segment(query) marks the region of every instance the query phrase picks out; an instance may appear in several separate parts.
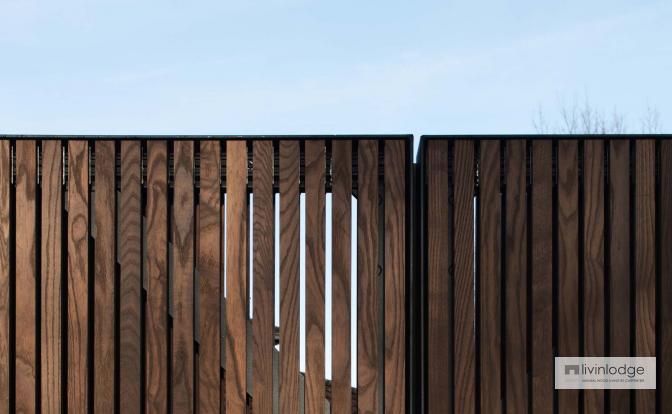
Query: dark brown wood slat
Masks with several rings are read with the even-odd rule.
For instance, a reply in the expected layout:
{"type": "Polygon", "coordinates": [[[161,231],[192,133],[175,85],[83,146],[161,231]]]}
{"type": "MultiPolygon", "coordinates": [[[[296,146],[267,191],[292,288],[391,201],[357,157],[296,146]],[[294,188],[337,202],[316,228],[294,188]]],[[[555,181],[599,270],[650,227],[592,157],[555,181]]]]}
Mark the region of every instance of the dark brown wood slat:
{"type": "Polygon", "coordinates": [[[141,149],[139,141],[121,141],[121,199],[119,216],[121,244],[119,244],[121,273],[120,284],[120,397],[120,410],[124,413],[139,413],[141,409],[141,320],[141,291],[142,287],[141,268],[141,197],[140,193],[141,187],[140,175],[141,159],[141,149]]]}
{"type": "Polygon", "coordinates": [[[533,140],[532,145],[533,156],[532,163],[532,314],[532,410],[535,413],[549,413],[553,411],[553,370],[552,321],[552,142],[548,140],[533,140]]]}
{"type": "MultiPolygon", "coordinates": [[[[638,140],[636,144],[635,201],[635,250],[635,294],[636,300],[635,355],[639,357],[655,357],[655,320],[656,314],[655,305],[655,237],[656,233],[655,224],[655,140],[638,140]]],[[[648,413],[655,411],[655,390],[635,390],[635,404],[637,412],[648,413]]]]}
{"type": "Polygon", "coordinates": [[[62,247],[61,243],[62,237],[62,150],[60,141],[52,140],[43,140],[42,145],[41,212],[41,348],[41,407],[43,412],[50,413],[58,413],[61,409],[61,375],[62,371],[61,352],[61,295],[62,247]]]}
{"type": "Polygon", "coordinates": [[[317,413],[322,414],[325,409],[325,358],[324,354],[325,316],[325,174],[326,170],[325,149],[325,144],[323,140],[307,140],[305,144],[305,179],[306,241],[305,252],[306,268],[306,357],[305,410],[306,414],[317,413]]]}
{"type": "Polygon", "coordinates": [[[172,383],[173,413],[192,413],[194,408],[194,275],[193,271],[194,259],[194,230],[193,141],[174,141],[174,179],[172,237],[173,247],[173,293],[172,304],[173,328],[172,359],[172,383]]]}
{"type": "MultiPolygon", "coordinates": [[[[558,204],[557,208],[558,232],[558,357],[579,357],[579,279],[579,244],[578,240],[579,220],[578,140],[559,140],[558,145],[558,204]]],[[[558,408],[561,413],[575,413],[579,408],[579,395],[578,390],[558,390],[558,408]]]]}
{"type": "MultiPolygon", "coordinates": [[[[610,286],[609,290],[610,300],[610,356],[621,357],[631,356],[630,340],[631,332],[630,304],[631,300],[630,278],[631,274],[630,215],[630,144],[628,140],[610,140],[609,171],[610,189],[609,194],[610,246],[610,272],[609,276],[610,286]]],[[[610,390],[610,408],[612,413],[630,413],[631,390],[610,390]]]]}
{"type": "Polygon", "coordinates": [[[379,322],[378,281],[380,271],[378,258],[379,246],[378,230],[379,226],[378,149],[378,142],[374,140],[359,141],[358,152],[358,237],[357,241],[358,279],[358,314],[357,368],[358,404],[359,412],[368,413],[376,413],[380,408],[379,382],[382,376],[379,370],[380,331],[378,326],[379,322]]]}
{"type": "Polygon", "coordinates": [[[351,307],[351,232],[352,166],[352,141],[338,140],[332,142],[332,258],[332,372],[331,395],[331,412],[343,412],[352,408],[351,365],[351,333],[350,329],[351,307]]]}
{"type": "Polygon", "coordinates": [[[10,288],[9,279],[10,259],[9,255],[10,227],[10,184],[11,178],[10,145],[9,140],[0,140],[0,414],[9,414],[9,368],[10,364],[9,357],[10,338],[9,333],[9,292],[10,288]]]}
{"type": "Polygon", "coordinates": [[[89,221],[88,212],[88,145],[86,141],[79,141],[73,140],[68,142],[68,279],[67,283],[68,295],[68,344],[67,391],[68,399],[67,404],[68,412],[79,413],[86,412],[88,403],[87,384],[88,291],[88,225],[89,221]]]}
{"type": "Polygon", "coordinates": [[[299,226],[300,216],[299,185],[300,153],[299,142],[282,140],[280,144],[279,165],[280,213],[280,331],[280,378],[279,382],[280,398],[280,413],[299,413],[299,275],[299,247],[300,241],[299,226]]]}
{"type": "Polygon", "coordinates": [[[476,354],[475,343],[474,263],[474,141],[459,140],[455,142],[454,159],[454,247],[454,335],[456,339],[454,347],[454,358],[455,368],[454,377],[455,397],[454,408],[456,413],[474,413],[476,404],[475,385],[476,380],[475,365],[476,354]]]}
{"type": "Polygon", "coordinates": [[[200,283],[200,301],[199,305],[200,313],[200,339],[198,368],[199,378],[198,392],[200,410],[205,413],[218,412],[220,405],[220,342],[221,336],[220,332],[221,264],[221,208],[220,173],[220,146],[218,141],[202,141],[200,148],[200,177],[198,235],[198,264],[200,283]]]}
{"type": "Polygon", "coordinates": [[[527,348],[527,215],[526,176],[526,142],[522,140],[512,140],[506,142],[506,196],[505,273],[506,277],[505,284],[505,347],[506,413],[528,413],[527,348]]]}
{"type": "Polygon", "coordinates": [[[452,333],[451,329],[452,309],[451,293],[452,241],[452,205],[450,201],[449,186],[448,141],[428,141],[426,159],[427,183],[427,233],[428,288],[427,292],[428,310],[428,358],[430,362],[428,366],[428,403],[429,412],[437,412],[448,413],[452,411],[453,394],[452,389],[452,333]]]}
{"type": "Polygon", "coordinates": [[[406,319],[405,307],[406,303],[405,287],[406,283],[406,234],[405,230],[406,212],[406,157],[405,142],[400,140],[390,140],[385,142],[384,186],[385,190],[385,303],[385,406],[384,413],[404,413],[406,397],[405,387],[406,319]]]}
{"type": "Polygon", "coordinates": [[[274,302],[274,233],[273,178],[273,143],[269,141],[254,141],[253,146],[253,190],[254,194],[253,247],[254,260],[253,265],[253,376],[253,413],[273,413],[273,386],[274,302]]]}
{"type": "MultiPolygon", "coordinates": [[[[583,236],[584,240],[584,327],[584,355],[588,357],[605,356],[605,333],[604,242],[604,148],[602,140],[586,140],[584,144],[584,232],[583,236]]],[[[600,413],[604,411],[604,390],[584,390],[584,413],[600,413]]]]}
{"type": "Polygon", "coordinates": [[[226,384],[226,414],[246,413],[246,344],[247,306],[247,263],[248,251],[247,212],[248,208],[247,195],[247,143],[243,141],[227,141],[227,149],[226,182],[227,186],[226,227],[226,247],[227,251],[226,270],[226,288],[227,292],[226,305],[226,368],[225,372],[226,384]]]}
{"type": "Polygon", "coordinates": [[[146,351],[146,413],[166,413],[168,408],[168,333],[167,329],[168,299],[168,251],[167,172],[167,148],[166,141],[153,141],[147,141],[147,203],[146,207],[147,231],[146,249],[147,273],[146,351]]]}
{"type": "Polygon", "coordinates": [[[37,375],[36,334],[36,313],[37,309],[36,298],[37,279],[36,268],[36,256],[38,247],[36,245],[36,157],[36,144],[34,140],[21,140],[16,143],[16,273],[16,289],[15,293],[16,315],[16,353],[15,368],[16,394],[15,401],[17,413],[25,413],[36,412],[36,381],[37,375]]]}
{"type": "Polygon", "coordinates": [[[116,231],[115,214],[116,205],[115,186],[115,143],[111,141],[96,141],[95,146],[96,161],[95,166],[95,197],[94,201],[95,231],[95,240],[94,251],[95,258],[94,305],[94,331],[93,335],[94,347],[94,409],[96,413],[114,413],[114,385],[115,363],[113,356],[115,352],[115,235],[116,231]]]}
{"type": "MultiPolygon", "coordinates": [[[[672,301],[668,299],[672,296],[672,255],[668,253],[672,250],[672,190],[672,142],[668,140],[661,140],[660,147],[660,228],[660,251],[664,252],[660,257],[660,298],[664,298],[659,302],[660,324],[658,333],[660,337],[660,347],[658,351],[658,361],[660,368],[660,378],[658,379],[660,398],[659,412],[663,413],[672,412],[672,301]]],[[[612,400],[614,399],[612,391],[612,400]]]]}
{"type": "Polygon", "coordinates": [[[479,288],[480,293],[480,408],[483,413],[495,413],[502,412],[501,372],[501,321],[499,317],[501,310],[501,205],[500,180],[500,142],[496,140],[486,140],[481,142],[480,207],[480,234],[479,238],[480,252],[479,288]]]}

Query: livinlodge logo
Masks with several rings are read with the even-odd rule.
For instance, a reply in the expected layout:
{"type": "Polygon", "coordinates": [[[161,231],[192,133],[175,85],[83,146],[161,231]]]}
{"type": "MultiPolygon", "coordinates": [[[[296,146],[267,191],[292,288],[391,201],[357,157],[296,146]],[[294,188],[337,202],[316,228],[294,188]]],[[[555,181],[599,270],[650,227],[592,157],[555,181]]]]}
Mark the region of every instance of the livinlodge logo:
{"type": "Polygon", "coordinates": [[[656,366],[655,357],[556,357],[555,362],[555,389],[656,389],[656,366]]]}

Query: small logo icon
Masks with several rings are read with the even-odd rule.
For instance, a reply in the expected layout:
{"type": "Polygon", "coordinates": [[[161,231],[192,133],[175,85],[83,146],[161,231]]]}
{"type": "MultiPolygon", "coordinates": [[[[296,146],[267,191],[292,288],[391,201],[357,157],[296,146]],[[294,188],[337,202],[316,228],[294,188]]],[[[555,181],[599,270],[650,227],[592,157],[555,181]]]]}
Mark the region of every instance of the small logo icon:
{"type": "Polygon", "coordinates": [[[578,375],[579,373],[579,365],[565,365],[565,375],[578,375]]]}

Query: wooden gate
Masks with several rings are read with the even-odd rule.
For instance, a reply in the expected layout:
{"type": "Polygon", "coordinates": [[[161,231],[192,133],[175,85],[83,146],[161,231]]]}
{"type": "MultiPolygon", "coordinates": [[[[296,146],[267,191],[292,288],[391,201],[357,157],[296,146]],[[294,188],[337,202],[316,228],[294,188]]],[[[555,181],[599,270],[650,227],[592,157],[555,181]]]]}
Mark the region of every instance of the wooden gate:
{"type": "Polygon", "coordinates": [[[423,204],[423,246],[424,366],[424,410],[431,413],[540,413],[611,412],[672,413],[672,170],[672,143],[669,136],[544,136],[538,137],[424,137],[421,152],[423,204]],[[554,357],[559,356],[657,356],[657,390],[554,390],[554,357]]]}
{"type": "Polygon", "coordinates": [[[406,366],[406,287],[410,274],[408,225],[409,221],[411,137],[202,138],[64,138],[6,137],[0,141],[0,413],[14,412],[229,413],[299,413],[350,412],[353,406],[361,412],[404,412],[407,403],[406,366]],[[300,371],[300,277],[305,255],[305,370],[300,371]],[[326,291],[331,290],[331,379],[325,382],[326,291]],[[351,302],[352,262],[357,266],[356,303],[351,302]],[[357,389],[351,388],[351,370],[357,367],[357,389]],[[357,331],[351,331],[351,315],[357,310],[357,331]],[[357,355],[351,355],[351,338],[357,336],[357,355]]]}

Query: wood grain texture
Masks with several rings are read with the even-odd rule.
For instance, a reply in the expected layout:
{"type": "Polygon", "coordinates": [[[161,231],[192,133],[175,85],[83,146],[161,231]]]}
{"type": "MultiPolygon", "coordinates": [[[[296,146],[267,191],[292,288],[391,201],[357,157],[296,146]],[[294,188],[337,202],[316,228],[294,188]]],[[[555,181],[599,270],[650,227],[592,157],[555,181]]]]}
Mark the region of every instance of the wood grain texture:
{"type": "MultiPolygon", "coordinates": [[[[660,404],[658,408],[661,413],[672,412],[672,303],[669,299],[672,295],[672,254],[661,254],[660,261],[660,298],[666,298],[659,302],[660,322],[658,334],[660,338],[660,347],[657,351],[660,376],[658,380],[658,386],[660,390],[660,404]]],[[[660,226],[660,248],[662,252],[672,252],[672,190],[672,142],[668,140],[662,140],[660,144],[660,226]]]]}
{"type": "Polygon", "coordinates": [[[475,386],[476,378],[475,365],[476,359],[475,338],[474,261],[474,142],[465,140],[459,140],[455,142],[454,157],[454,254],[454,337],[456,338],[454,346],[454,361],[455,365],[454,378],[454,408],[456,413],[474,413],[476,402],[475,386]]]}
{"type": "Polygon", "coordinates": [[[142,235],[141,222],[141,149],[139,141],[121,141],[121,199],[119,216],[120,222],[120,236],[122,241],[119,246],[121,271],[120,286],[120,368],[120,408],[122,413],[140,413],[141,409],[141,300],[142,279],[141,270],[141,239],[142,235]]]}
{"type": "Polygon", "coordinates": [[[193,183],[194,169],[193,141],[174,141],[174,181],[172,229],[173,257],[173,333],[172,356],[172,387],[173,413],[192,413],[194,409],[194,225],[194,190],[193,183]]]}
{"type": "Polygon", "coordinates": [[[253,181],[254,203],[253,252],[254,256],[253,269],[253,370],[253,412],[260,413],[273,413],[273,377],[274,317],[274,254],[274,216],[273,193],[273,160],[274,156],[273,145],[272,141],[254,141],[253,146],[253,181]]]}
{"type": "MultiPolygon", "coordinates": [[[[358,408],[360,413],[370,414],[379,412],[381,399],[379,383],[383,378],[379,370],[380,331],[379,326],[379,304],[378,300],[379,290],[380,266],[378,261],[379,241],[378,233],[379,225],[378,152],[378,142],[374,140],[361,140],[358,147],[358,237],[357,241],[358,279],[358,310],[357,317],[358,321],[357,362],[358,408]]],[[[307,205],[307,212],[311,206],[307,205]]]]}
{"type": "Polygon", "coordinates": [[[501,320],[498,316],[501,312],[501,203],[500,180],[500,142],[496,140],[485,140],[481,142],[480,161],[480,234],[479,238],[480,252],[479,288],[480,300],[480,410],[484,413],[497,413],[502,412],[501,368],[501,320]]]}
{"type": "MultiPolygon", "coordinates": [[[[605,326],[604,243],[604,209],[605,205],[604,196],[604,146],[602,140],[586,140],[584,144],[584,230],[583,234],[584,242],[584,316],[584,355],[590,357],[605,356],[605,326]]],[[[605,395],[604,390],[584,390],[584,413],[600,413],[604,411],[605,401],[605,395]]]]}
{"type": "Polygon", "coordinates": [[[326,171],[325,144],[323,140],[307,140],[305,144],[305,196],[306,226],[305,235],[306,291],[306,352],[305,413],[310,414],[323,414],[325,409],[325,352],[324,348],[325,324],[325,175],[326,171]]]}
{"type": "Polygon", "coordinates": [[[273,336],[274,322],[274,255],[269,253],[274,251],[273,163],[274,152],[272,141],[254,141],[253,146],[253,190],[254,194],[253,247],[253,319],[252,323],[253,339],[253,412],[273,412],[273,350],[274,340],[273,336]]]}
{"type": "Polygon", "coordinates": [[[399,140],[390,140],[385,142],[384,186],[385,190],[385,268],[385,368],[385,413],[405,413],[406,389],[405,377],[406,335],[405,323],[406,317],[406,297],[405,293],[406,279],[406,167],[406,142],[399,140]]]}
{"type": "MultiPolygon", "coordinates": [[[[635,199],[635,250],[635,294],[636,300],[635,355],[641,357],[655,357],[655,319],[656,315],[655,302],[655,239],[656,235],[655,220],[655,140],[638,140],[636,144],[635,199]]],[[[635,405],[637,412],[649,413],[655,411],[655,390],[635,390],[635,405]]]]}
{"type": "Polygon", "coordinates": [[[147,221],[146,258],[147,280],[146,345],[146,413],[166,413],[168,409],[168,329],[167,325],[168,305],[168,255],[167,168],[167,146],[165,141],[147,141],[147,196],[146,215],[147,221]]]}
{"type": "Polygon", "coordinates": [[[18,140],[16,145],[16,279],[16,346],[15,374],[16,388],[16,413],[30,413],[36,411],[36,393],[37,367],[36,342],[37,336],[36,329],[37,315],[36,290],[37,286],[36,259],[37,252],[36,239],[36,186],[37,180],[36,169],[36,144],[34,140],[18,140]]]}
{"type": "Polygon", "coordinates": [[[428,281],[427,299],[428,303],[427,341],[428,347],[428,404],[429,412],[451,413],[453,404],[452,381],[453,376],[452,333],[451,272],[453,256],[452,247],[452,206],[449,188],[448,141],[428,141],[426,157],[427,207],[427,247],[428,281]]]}
{"type": "Polygon", "coordinates": [[[88,295],[88,237],[89,229],[88,204],[89,200],[88,191],[88,145],[86,141],[70,140],[68,144],[68,284],[68,344],[67,391],[68,399],[67,404],[68,412],[79,413],[86,412],[88,403],[87,382],[88,295]]]}
{"type": "MultiPolygon", "coordinates": [[[[631,331],[631,305],[631,272],[630,195],[630,144],[628,140],[611,140],[609,144],[609,183],[610,195],[609,204],[610,238],[609,249],[610,267],[609,282],[610,308],[609,312],[610,320],[610,356],[623,357],[631,355],[630,341],[631,331]]],[[[610,409],[612,413],[630,413],[631,390],[610,390],[610,409]]],[[[662,255],[663,259],[671,255],[662,255]]],[[[662,192],[663,196],[669,192],[662,192]]],[[[665,412],[670,410],[661,410],[665,412]]]]}
{"type": "Polygon", "coordinates": [[[199,405],[201,413],[214,413],[219,411],[220,403],[220,335],[221,265],[221,233],[220,148],[219,141],[202,141],[200,148],[200,178],[198,234],[198,260],[200,299],[199,307],[200,311],[199,322],[200,326],[199,363],[199,405]]]}
{"type": "Polygon", "coordinates": [[[227,141],[227,163],[226,167],[227,187],[226,226],[226,250],[227,254],[226,267],[226,320],[227,324],[226,341],[226,367],[225,371],[226,387],[226,414],[246,413],[246,351],[247,297],[247,279],[248,275],[247,266],[248,249],[247,214],[248,209],[247,194],[247,143],[243,141],[227,141]]]}
{"type": "MultiPolygon", "coordinates": [[[[565,357],[572,357],[579,356],[579,328],[579,277],[579,187],[578,140],[559,140],[558,145],[558,203],[557,207],[558,235],[558,356],[565,357]]],[[[579,408],[579,390],[558,390],[558,408],[561,413],[575,413],[579,408]]]]}
{"type": "Polygon", "coordinates": [[[339,140],[332,142],[332,261],[332,372],[331,395],[331,412],[344,412],[352,407],[351,368],[351,255],[352,162],[352,141],[339,140]]]}
{"type": "Polygon", "coordinates": [[[44,140],[42,144],[41,213],[41,352],[41,408],[44,413],[59,413],[61,409],[61,375],[62,371],[61,354],[61,298],[62,244],[62,150],[60,141],[52,140],[44,140]]]}
{"type": "Polygon", "coordinates": [[[537,413],[549,413],[553,411],[553,370],[552,325],[552,147],[552,141],[539,139],[532,142],[533,159],[532,164],[532,316],[532,412],[537,413]]]}
{"type": "Polygon", "coordinates": [[[9,140],[0,140],[0,414],[9,414],[9,369],[10,363],[9,358],[10,338],[9,326],[10,322],[9,305],[9,294],[10,286],[9,282],[10,258],[10,187],[11,177],[10,144],[9,140]]]}
{"type": "Polygon", "coordinates": [[[505,319],[505,349],[506,413],[528,413],[527,342],[527,206],[526,183],[526,142],[522,140],[511,140],[506,142],[506,206],[505,229],[505,319]]]}
{"type": "Polygon", "coordinates": [[[95,240],[94,253],[95,257],[94,304],[94,330],[93,334],[94,348],[94,409],[96,413],[113,413],[115,404],[114,399],[114,386],[115,362],[113,356],[115,352],[115,239],[116,230],[115,215],[116,204],[115,171],[115,143],[111,141],[96,141],[95,146],[96,161],[95,166],[95,198],[93,207],[95,220],[95,240]]]}
{"type": "Polygon", "coordinates": [[[299,413],[299,408],[299,253],[300,235],[299,231],[300,213],[299,184],[300,162],[300,149],[298,141],[292,141],[280,140],[279,169],[280,213],[280,368],[279,390],[280,394],[280,413],[299,413]]]}

